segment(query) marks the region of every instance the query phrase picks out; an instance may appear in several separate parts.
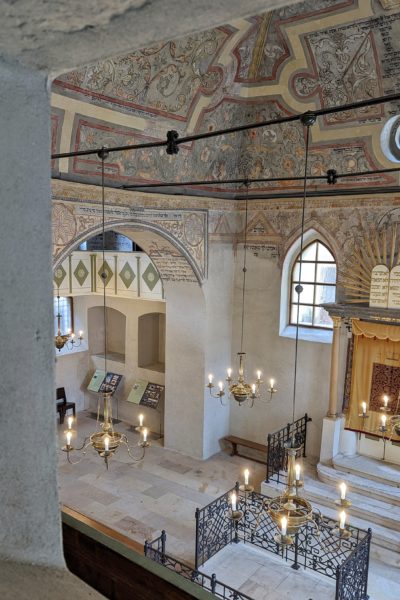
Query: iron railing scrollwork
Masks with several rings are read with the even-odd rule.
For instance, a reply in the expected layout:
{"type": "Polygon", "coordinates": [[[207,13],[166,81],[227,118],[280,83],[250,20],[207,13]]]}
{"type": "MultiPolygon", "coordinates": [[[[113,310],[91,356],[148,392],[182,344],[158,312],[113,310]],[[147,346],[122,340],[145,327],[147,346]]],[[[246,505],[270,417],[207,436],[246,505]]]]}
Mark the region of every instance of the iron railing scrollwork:
{"type": "Polygon", "coordinates": [[[336,579],[336,600],[367,600],[367,586],[371,532],[347,525],[351,537],[340,539],[331,533],[337,526],[337,521],[324,516],[318,511],[313,512],[312,519],[299,530],[292,545],[284,547],[279,545],[274,539],[277,528],[268,511],[268,503],[271,499],[266,496],[255,492],[247,493],[239,492],[238,484],[235,488],[239,498],[238,509],[243,512],[243,517],[228,527],[229,535],[225,535],[226,531],[225,524],[230,521],[228,500],[233,489],[205,507],[196,511],[196,568],[228,544],[237,541],[245,541],[279,556],[286,562],[290,562],[293,569],[310,569],[332,579],[336,579]],[[216,531],[211,530],[216,526],[216,531]]]}
{"type": "Polygon", "coordinates": [[[370,547],[372,532],[369,528],[367,534],[342,564],[337,568],[336,587],[336,595],[335,600],[367,600],[369,596],[367,593],[370,547]]]}
{"type": "Polygon", "coordinates": [[[285,449],[288,442],[293,438],[296,445],[299,449],[299,456],[306,457],[307,423],[313,420],[306,413],[304,416],[273,433],[268,434],[267,441],[267,459],[266,482],[273,481],[279,483],[286,483],[286,460],[287,454],[285,449]]]}
{"type": "Polygon", "coordinates": [[[196,509],[195,517],[196,521],[196,537],[195,560],[195,567],[198,568],[219,551],[234,540],[235,536],[235,528],[233,522],[228,516],[230,505],[230,496],[234,490],[239,495],[238,483],[236,486],[206,506],[201,509],[196,509]]]}
{"type": "Polygon", "coordinates": [[[249,596],[225,584],[217,579],[216,574],[208,575],[167,554],[165,550],[166,546],[166,536],[164,530],[161,535],[151,542],[145,542],[144,551],[146,557],[160,564],[195,584],[212,593],[223,600],[253,600],[249,596]]]}

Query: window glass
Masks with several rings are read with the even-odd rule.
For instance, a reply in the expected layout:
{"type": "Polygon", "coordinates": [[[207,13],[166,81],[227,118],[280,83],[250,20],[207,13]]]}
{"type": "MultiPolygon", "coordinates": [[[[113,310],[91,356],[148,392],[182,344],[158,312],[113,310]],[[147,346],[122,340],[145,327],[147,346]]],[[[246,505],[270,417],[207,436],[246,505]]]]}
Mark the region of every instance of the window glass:
{"type": "Polygon", "coordinates": [[[291,278],[290,324],[296,324],[299,312],[299,325],[307,327],[332,328],[332,321],[327,311],[320,306],[322,304],[335,302],[336,288],[336,279],[337,271],[334,257],[328,248],[321,241],[313,241],[303,251],[300,265],[300,254],[297,258],[292,269],[291,278]],[[295,287],[301,283],[303,289],[301,293],[297,293],[295,287]]]}
{"type": "MultiPolygon", "coordinates": [[[[315,282],[315,263],[302,263],[301,270],[301,280],[305,282],[315,282]]],[[[299,282],[300,270],[300,263],[296,262],[293,272],[293,281],[299,282]]]]}
{"type": "Polygon", "coordinates": [[[316,280],[319,283],[327,283],[336,284],[336,265],[327,263],[317,263],[317,267],[316,280]]]}

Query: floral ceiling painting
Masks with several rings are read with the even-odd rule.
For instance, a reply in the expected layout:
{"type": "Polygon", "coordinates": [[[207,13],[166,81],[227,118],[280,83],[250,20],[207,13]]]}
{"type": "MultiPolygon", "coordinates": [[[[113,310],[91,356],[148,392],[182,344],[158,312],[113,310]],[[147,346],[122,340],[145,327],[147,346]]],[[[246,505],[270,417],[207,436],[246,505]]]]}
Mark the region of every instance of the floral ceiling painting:
{"type": "MultiPolygon", "coordinates": [[[[63,75],[53,82],[52,152],[65,152],[104,146],[117,146],[165,139],[167,130],[175,129],[180,136],[290,115],[320,108],[337,106],[400,91],[400,2],[348,0],[312,0],[236,21],[217,28],[106,60],[63,75]]],[[[240,132],[181,145],[178,156],[168,156],[162,147],[110,154],[106,164],[106,179],[109,186],[201,180],[213,181],[213,186],[198,186],[191,190],[204,195],[234,197],[244,192],[242,185],[218,186],[219,179],[247,177],[252,178],[294,177],[302,174],[304,167],[304,131],[298,122],[240,132]]],[[[400,103],[390,103],[320,117],[311,132],[310,174],[324,176],[329,168],[345,174],[391,166],[379,144],[381,130],[386,118],[399,113],[400,103]]],[[[99,161],[93,156],[53,160],[53,176],[97,184],[100,179],[99,161]]],[[[371,179],[349,178],[337,187],[383,186],[398,184],[398,174],[378,174],[371,179]]],[[[299,189],[300,182],[261,182],[251,187],[256,194],[299,189]]]]}

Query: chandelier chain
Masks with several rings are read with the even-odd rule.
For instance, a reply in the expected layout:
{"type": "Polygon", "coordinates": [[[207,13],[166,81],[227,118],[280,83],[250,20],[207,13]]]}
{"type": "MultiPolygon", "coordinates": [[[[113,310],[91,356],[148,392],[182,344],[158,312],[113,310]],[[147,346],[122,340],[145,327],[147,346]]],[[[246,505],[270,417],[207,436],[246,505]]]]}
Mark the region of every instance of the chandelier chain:
{"type": "Polygon", "coordinates": [[[246,285],[247,259],[247,236],[248,214],[248,201],[249,187],[249,183],[247,180],[245,183],[247,189],[245,207],[245,215],[244,238],[244,245],[243,268],[243,277],[242,300],[242,306],[241,329],[241,341],[240,348],[241,354],[243,351],[244,322],[245,304],[245,289],[246,285]]]}
{"type": "MultiPolygon", "coordinates": [[[[306,209],[307,189],[308,154],[309,152],[310,128],[314,122],[307,121],[309,122],[304,123],[306,127],[305,146],[305,159],[304,168],[303,191],[302,205],[301,222],[300,250],[299,271],[299,285],[301,288],[301,281],[303,260],[304,238],[305,214],[306,209]]],[[[294,368],[293,394],[292,407],[292,425],[295,421],[295,406],[296,402],[297,380],[298,347],[299,337],[299,325],[300,303],[300,293],[298,293],[297,300],[297,313],[296,324],[295,345],[294,368]]]]}

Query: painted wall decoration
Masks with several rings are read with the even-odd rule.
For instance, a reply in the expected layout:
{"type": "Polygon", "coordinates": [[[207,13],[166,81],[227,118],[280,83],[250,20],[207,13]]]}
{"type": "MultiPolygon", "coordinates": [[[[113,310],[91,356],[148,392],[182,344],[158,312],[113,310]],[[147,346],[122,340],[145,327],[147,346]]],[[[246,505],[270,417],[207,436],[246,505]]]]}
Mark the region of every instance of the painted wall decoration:
{"type": "Polygon", "coordinates": [[[54,293],[63,296],[71,295],[76,296],[91,294],[103,294],[103,282],[101,278],[102,271],[107,274],[105,291],[107,295],[128,298],[140,298],[159,301],[164,300],[164,293],[160,275],[148,255],[142,252],[114,252],[110,251],[105,253],[105,260],[103,264],[102,252],[95,252],[77,251],[72,253],[59,265],[55,268],[53,278],[55,286],[54,293]]]}
{"type": "MultiPolygon", "coordinates": [[[[154,194],[139,194],[107,188],[105,214],[106,228],[119,228],[121,232],[132,238],[150,255],[163,280],[182,280],[201,283],[207,275],[207,210],[195,208],[175,209],[176,201],[168,202],[168,197],[161,199],[154,194]],[[174,269],[174,263],[180,265],[178,269],[174,269]]],[[[83,241],[100,231],[102,219],[100,191],[98,187],[53,180],[53,258],[57,266],[67,255],[83,241]]]]}
{"type": "MultiPolygon", "coordinates": [[[[169,129],[175,129],[182,135],[341,104],[390,93],[400,89],[400,5],[394,0],[359,2],[355,0],[310,0],[305,2],[241,20],[178,40],[166,42],[116,58],[106,60],[63,75],[54,81],[52,98],[53,114],[52,149],[72,150],[164,139],[169,129]]],[[[303,133],[298,124],[289,124],[182,145],[178,156],[167,156],[163,148],[111,154],[106,164],[106,181],[114,187],[124,183],[214,179],[239,176],[257,177],[295,176],[303,173],[304,149],[303,133]]],[[[379,136],[385,118],[399,112],[400,102],[323,117],[313,126],[310,159],[311,174],[324,174],[329,167],[345,173],[391,165],[380,149],[379,136]]],[[[53,174],[66,174],[87,183],[100,181],[98,161],[89,156],[54,161],[53,174]]],[[[386,174],[367,179],[339,181],[338,188],[393,184],[398,181],[398,175],[386,174]]],[[[197,189],[206,196],[223,195],[232,198],[242,192],[240,186],[221,188],[197,189]]],[[[299,188],[298,181],[295,185],[287,183],[260,184],[253,189],[257,193],[299,188]]]]}
{"type": "Polygon", "coordinates": [[[341,281],[346,293],[346,301],[352,303],[367,304],[371,307],[395,309],[400,309],[400,259],[399,244],[400,228],[398,223],[376,229],[371,228],[360,241],[355,244],[352,254],[348,256],[343,268],[341,281]]]}

